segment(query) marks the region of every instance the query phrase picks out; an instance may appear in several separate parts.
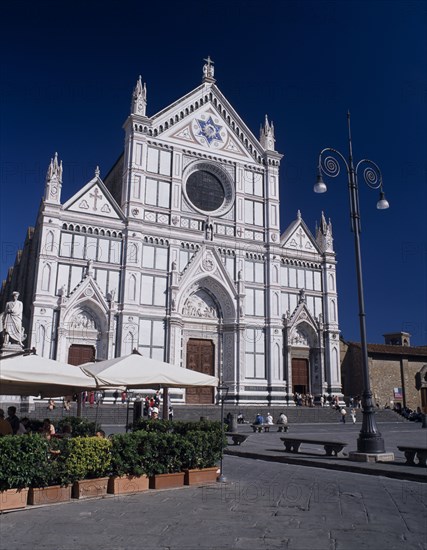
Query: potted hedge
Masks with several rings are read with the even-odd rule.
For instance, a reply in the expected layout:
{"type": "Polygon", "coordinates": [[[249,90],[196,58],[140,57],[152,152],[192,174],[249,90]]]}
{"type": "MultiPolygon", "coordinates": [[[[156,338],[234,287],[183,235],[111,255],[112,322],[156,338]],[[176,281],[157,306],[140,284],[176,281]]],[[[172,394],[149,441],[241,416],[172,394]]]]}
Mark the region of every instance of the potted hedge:
{"type": "Polygon", "coordinates": [[[216,482],[218,473],[218,468],[217,464],[221,456],[221,445],[211,437],[212,435],[205,431],[188,432],[186,436],[187,440],[191,446],[191,451],[188,461],[183,463],[183,468],[185,473],[184,482],[185,485],[190,485],[216,482]]]}
{"type": "Polygon", "coordinates": [[[68,454],[66,461],[66,466],[71,480],[74,481],[72,489],[72,497],[80,499],[107,495],[108,476],[110,471],[111,461],[111,440],[95,437],[78,437],[67,440],[68,454]]]}
{"type": "Polygon", "coordinates": [[[28,496],[28,504],[33,505],[49,504],[61,502],[68,502],[71,498],[71,480],[67,466],[67,461],[69,449],[69,440],[53,439],[47,442],[47,448],[46,459],[42,470],[35,475],[32,480],[28,496]]]}
{"type": "Polygon", "coordinates": [[[151,435],[151,445],[149,450],[150,455],[145,458],[150,461],[150,476],[149,485],[150,489],[162,489],[180,487],[184,486],[184,473],[182,468],[183,458],[186,454],[191,452],[190,445],[183,437],[177,434],[169,433],[158,432],[146,435],[151,435]]]}
{"type": "Polygon", "coordinates": [[[134,433],[120,434],[112,436],[111,459],[111,475],[108,482],[108,493],[119,495],[144,491],[149,488],[149,479],[146,472],[147,468],[147,459],[150,454],[149,448],[150,444],[149,437],[143,432],[136,432],[134,433]]]}
{"type": "Polygon", "coordinates": [[[48,454],[48,446],[47,441],[38,434],[33,435],[13,436],[4,436],[0,438],[0,511],[22,508],[26,507],[29,488],[34,479],[41,476],[46,465],[48,454]]]}

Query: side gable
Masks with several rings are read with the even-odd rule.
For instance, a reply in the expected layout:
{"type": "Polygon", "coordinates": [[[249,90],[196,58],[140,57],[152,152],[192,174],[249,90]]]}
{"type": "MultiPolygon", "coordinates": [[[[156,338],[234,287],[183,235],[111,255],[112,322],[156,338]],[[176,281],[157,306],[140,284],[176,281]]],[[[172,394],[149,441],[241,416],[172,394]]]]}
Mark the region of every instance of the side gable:
{"type": "Polygon", "coordinates": [[[322,254],[313,236],[305,223],[299,215],[298,215],[297,219],[288,227],[281,237],[281,248],[294,251],[296,250],[307,253],[322,254]]]}
{"type": "Polygon", "coordinates": [[[67,201],[63,206],[63,210],[73,212],[88,214],[95,216],[118,220],[125,220],[124,214],[103,182],[97,173],[94,178],[88,182],[85,186],[67,201]]]}

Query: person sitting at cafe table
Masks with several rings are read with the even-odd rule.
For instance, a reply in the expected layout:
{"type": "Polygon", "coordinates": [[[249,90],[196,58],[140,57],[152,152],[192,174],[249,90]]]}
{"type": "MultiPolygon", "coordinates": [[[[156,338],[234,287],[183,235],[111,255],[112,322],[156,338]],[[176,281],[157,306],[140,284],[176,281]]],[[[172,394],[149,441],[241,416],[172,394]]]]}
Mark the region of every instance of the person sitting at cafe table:
{"type": "Polygon", "coordinates": [[[49,418],[45,418],[43,422],[42,428],[41,430],[43,435],[48,439],[50,439],[56,433],[54,425],[51,422],[49,418]]]}
{"type": "Polygon", "coordinates": [[[11,435],[13,435],[13,431],[11,426],[9,422],[4,418],[5,414],[3,409],[0,409],[0,436],[11,435]]]}

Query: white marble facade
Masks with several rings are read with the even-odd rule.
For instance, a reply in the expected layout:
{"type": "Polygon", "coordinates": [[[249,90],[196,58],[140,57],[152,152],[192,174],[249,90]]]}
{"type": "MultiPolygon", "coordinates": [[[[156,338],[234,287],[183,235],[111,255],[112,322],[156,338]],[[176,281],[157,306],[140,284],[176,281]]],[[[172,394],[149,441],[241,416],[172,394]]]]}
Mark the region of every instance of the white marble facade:
{"type": "Polygon", "coordinates": [[[35,258],[33,268],[19,275],[20,261],[3,287],[3,301],[18,284],[26,288],[28,347],[35,346],[40,355],[68,361],[71,346],[90,346],[98,360],[123,355],[134,351],[186,367],[199,368],[195,354],[190,359],[189,342],[197,345],[206,340],[211,342],[212,372],[229,386],[229,398],[242,403],[284,404],[295,391],[340,394],[339,335],[335,255],[333,250],[331,225],[323,216],[314,236],[299,214],[282,234],[279,203],[279,168],[282,155],[275,150],[274,127],[266,117],[258,140],[216,86],[211,60],[206,60],[201,85],[155,115],[147,117],[147,88],[139,78],[133,94],[131,112],[125,123],[124,153],[103,180],[98,169],[92,179],[67,201],[61,200],[66,191],[66,177],[62,188],[62,166],[56,155],[49,166],[43,203],[34,232],[25,250],[35,258]]]}

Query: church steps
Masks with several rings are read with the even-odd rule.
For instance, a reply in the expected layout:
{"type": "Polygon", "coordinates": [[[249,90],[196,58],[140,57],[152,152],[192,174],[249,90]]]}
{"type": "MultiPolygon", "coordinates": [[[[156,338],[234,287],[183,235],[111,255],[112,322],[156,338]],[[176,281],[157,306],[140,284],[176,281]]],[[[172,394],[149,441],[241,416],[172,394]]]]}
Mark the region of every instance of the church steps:
{"type": "MultiPolygon", "coordinates": [[[[258,413],[266,416],[269,411],[275,420],[284,411],[290,424],[305,423],[337,423],[340,419],[339,412],[329,407],[294,407],[242,405],[243,406],[224,405],[224,417],[229,413],[236,414],[242,413],[247,421],[252,422],[258,413]]],[[[106,403],[100,406],[98,410],[96,406],[92,407],[88,406],[83,407],[82,416],[91,421],[97,420],[100,424],[109,425],[122,425],[126,424],[127,406],[120,403],[115,405],[106,403]]],[[[209,420],[220,420],[221,412],[220,406],[214,405],[174,405],[174,420],[198,420],[203,417],[209,420]]],[[[71,411],[65,411],[59,403],[53,411],[47,410],[47,403],[37,402],[34,410],[27,412],[18,410],[17,414],[21,417],[26,416],[39,419],[49,418],[54,421],[76,415],[76,404],[72,402],[71,411]]],[[[376,422],[406,422],[407,420],[391,410],[385,409],[376,410],[376,422]]],[[[357,408],[357,422],[361,423],[362,415],[361,410],[357,408]]],[[[129,422],[133,419],[132,406],[129,411],[129,422]]],[[[348,414],[348,422],[352,421],[348,414]]],[[[2,407],[7,407],[6,402],[2,407]]]]}

